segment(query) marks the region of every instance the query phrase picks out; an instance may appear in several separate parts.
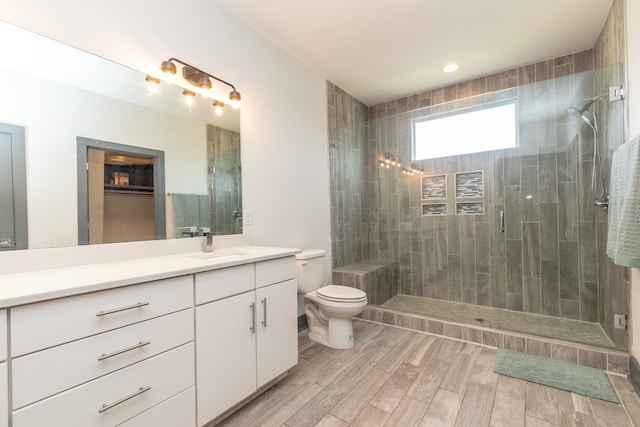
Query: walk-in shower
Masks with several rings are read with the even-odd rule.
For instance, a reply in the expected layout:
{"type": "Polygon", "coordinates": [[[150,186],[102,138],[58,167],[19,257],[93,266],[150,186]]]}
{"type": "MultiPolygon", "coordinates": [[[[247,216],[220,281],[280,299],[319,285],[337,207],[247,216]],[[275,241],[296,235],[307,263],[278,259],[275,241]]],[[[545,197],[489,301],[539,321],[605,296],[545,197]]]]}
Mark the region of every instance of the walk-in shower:
{"type": "Polygon", "coordinates": [[[605,179],[600,152],[598,132],[597,114],[589,108],[599,99],[606,97],[608,93],[603,93],[589,100],[581,109],[571,106],[565,107],[565,112],[571,116],[580,118],[593,132],[593,158],[591,180],[591,190],[595,199],[594,205],[606,209],[608,206],[608,197],[605,185],[605,179]],[[596,190],[596,170],[600,178],[600,191],[599,196],[596,190]]]}
{"type": "MultiPolygon", "coordinates": [[[[615,315],[627,315],[626,285],[623,268],[613,265],[605,254],[607,211],[594,206],[594,199],[605,201],[611,153],[623,142],[623,102],[610,102],[602,95],[610,86],[623,84],[621,65],[598,68],[584,66],[595,63],[593,51],[588,51],[518,69],[370,107],[364,106],[333,85],[328,85],[330,123],[340,124],[330,129],[332,240],[334,280],[344,280],[351,269],[357,287],[361,276],[392,277],[392,283],[377,283],[376,297],[391,294],[387,300],[375,300],[376,310],[408,314],[617,349],[627,348],[627,330],[615,328],[615,315]],[[412,158],[412,121],[427,117],[441,117],[462,110],[516,102],[517,147],[424,160],[412,158]],[[402,165],[414,163],[424,170],[424,175],[403,174],[402,167],[383,168],[378,165],[386,153],[398,158],[402,165]],[[393,265],[397,274],[384,273],[393,265]],[[581,70],[568,73],[568,68],[581,70]]],[[[431,144],[447,144],[446,138],[432,140],[431,144]]]]}

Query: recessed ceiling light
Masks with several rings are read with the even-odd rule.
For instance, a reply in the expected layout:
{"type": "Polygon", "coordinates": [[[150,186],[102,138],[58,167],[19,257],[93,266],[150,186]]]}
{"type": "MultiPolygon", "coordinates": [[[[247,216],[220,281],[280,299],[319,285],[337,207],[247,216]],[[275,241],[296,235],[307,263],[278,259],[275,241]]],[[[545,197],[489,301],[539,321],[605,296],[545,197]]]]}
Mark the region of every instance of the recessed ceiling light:
{"type": "Polygon", "coordinates": [[[458,64],[452,63],[447,65],[443,68],[443,72],[448,73],[456,71],[459,67],[458,64]]]}

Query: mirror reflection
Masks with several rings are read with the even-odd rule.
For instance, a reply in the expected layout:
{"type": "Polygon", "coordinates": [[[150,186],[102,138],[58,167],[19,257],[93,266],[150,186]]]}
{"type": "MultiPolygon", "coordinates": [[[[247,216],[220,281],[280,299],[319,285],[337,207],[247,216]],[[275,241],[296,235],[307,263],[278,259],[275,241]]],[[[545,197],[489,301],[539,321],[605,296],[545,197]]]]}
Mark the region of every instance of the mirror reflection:
{"type": "MultiPolygon", "coordinates": [[[[210,101],[197,97],[193,105],[187,106],[183,101],[182,88],[162,83],[154,95],[148,92],[144,74],[5,23],[0,22],[0,37],[13,42],[0,45],[0,123],[25,134],[22,142],[0,128],[2,147],[13,146],[18,158],[22,148],[24,158],[13,161],[13,173],[19,175],[21,167],[25,184],[12,190],[12,203],[25,202],[24,218],[9,218],[3,212],[0,218],[0,231],[9,230],[29,243],[19,246],[13,243],[21,238],[0,236],[0,242],[11,241],[9,249],[69,246],[82,242],[79,223],[90,223],[88,210],[80,208],[85,196],[90,197],[89,189],[85,194],[79,181],[78,140],[83,138],[162,152],[164,157],[164,175],[161,182],[154,181],[154,188],[162,183],[163,212],[154,214],[163,232],[148,233],[150,225],[144,222],[145,233],[126,232],[124,227],[116,241],[165,237],[174,238],[196,235],[208,230],[216,234],[242,233],[242,225],[239,111],[224,107],[221,117],[215,114],[210,101]]],[[[136,207],[110,204],[110,211],[121,214],[128,209],[136,222],[150,215],[136,207]]],[[[5,187],[9,178],[1,175],[0,191],[5,187]]],[[[3,206],[8,199],[0,193],[3,206]]],[[[135,229],[135,222],[126,226],[135,229]]]]}

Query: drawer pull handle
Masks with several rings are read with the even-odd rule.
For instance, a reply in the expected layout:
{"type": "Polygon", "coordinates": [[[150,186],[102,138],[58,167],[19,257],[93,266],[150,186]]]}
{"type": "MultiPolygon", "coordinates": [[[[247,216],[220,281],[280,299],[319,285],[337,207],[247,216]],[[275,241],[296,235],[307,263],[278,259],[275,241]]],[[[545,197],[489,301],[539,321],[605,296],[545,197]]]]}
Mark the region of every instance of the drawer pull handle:
{"type": "Polygon", "coordinates": [[[144,387],[140,387],[137,391],[114,402],[109,404],[103,404],[101,408],[97,411],[100,413],[104,412],[112,408],[145,392],[151,389],[151,386],[148,386],[144,387]]]}
{"type": "Polygon", "coordinates": [[[267,299],[265,296],[265,298],[261,300],[261,301],[263,305],[263,319],[261,323],[262,323],[263,327],[267,327],[267,299]]]}
{"type": "Polygon", "coordinates": [[[132,350],[137,349],[150,344],[152,342],[150,341],[140,341],[139,343],[123,349],[115,351],[111,353],[105,353],[101,354],[98,358],[98,362],[112,357],[121,354],[125,353],[132,350]]]}
{"type": "Polygon", "coordinates": [[[255,333],[256,320],[255,303],[251,303],[250,305],[251,317],[250,331],[253,333],[255,333]]]}
{"type": "Polygon", "coordinates": [[[128,306],[119,308],[108,310],[99,311],[96,315],[98,317],[124,311],[138,308],[143,307],[149,305],[149,302],[141,302],[128,306]]]}

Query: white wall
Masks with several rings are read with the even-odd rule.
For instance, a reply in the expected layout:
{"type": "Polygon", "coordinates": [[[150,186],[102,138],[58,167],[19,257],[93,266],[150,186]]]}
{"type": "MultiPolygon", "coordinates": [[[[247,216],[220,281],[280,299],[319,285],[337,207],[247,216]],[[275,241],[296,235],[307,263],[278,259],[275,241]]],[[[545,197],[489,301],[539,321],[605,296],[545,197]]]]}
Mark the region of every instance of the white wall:
{"type": "Polygon", "coordinates": [[[241,120],[244,209],[252,211],[253,225],[245,227],[245,232],[251,234],[254,244],[294,247],[317,247],[330,251],[329,176],[327,137],[325,80],[281,51],[232,18],[210,0],[184,0],[180,2],[149,2],[145,0],[114,1],[36,0],[0,0],[0,19],[23,27],[147,73],[156,73],[161,60],[176,57],[234,84],[243,97],[241,120]]]}
{"type": "MultiPolygon", "coordinates": [[[[628,135],[630,139],[640,135],[640,28],[637,24],[640,20],[640,3],[636,0],[626,0],[626,16],[627,64],[627,93],[626,100],[628,108],[627,113],[628,135]]],[[[630,307],[631,317],[631,333],[630,352],[636,359],[640,360],[640,270],[632,268],[632,283],[630,307]]]]}

